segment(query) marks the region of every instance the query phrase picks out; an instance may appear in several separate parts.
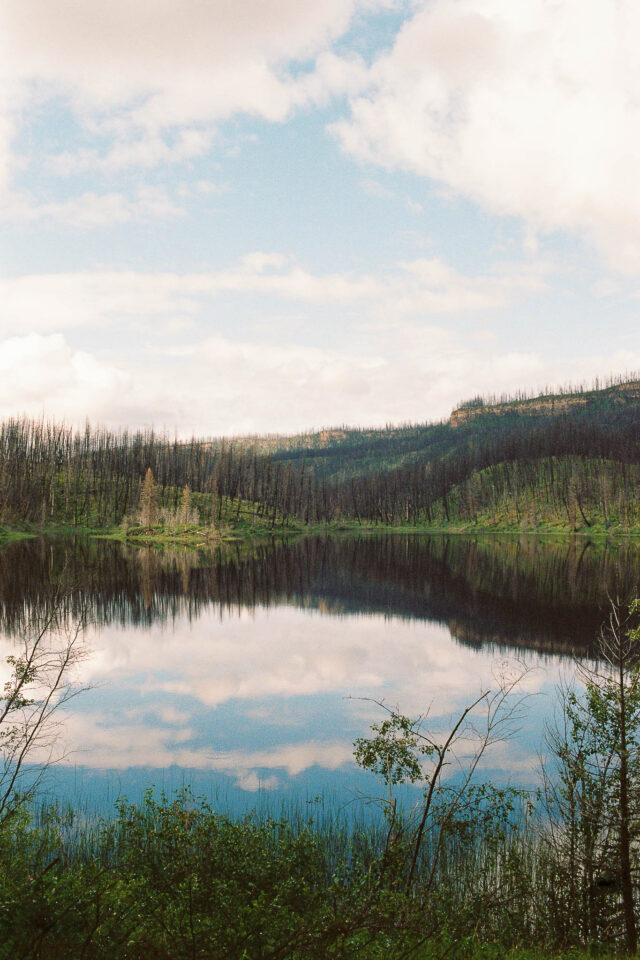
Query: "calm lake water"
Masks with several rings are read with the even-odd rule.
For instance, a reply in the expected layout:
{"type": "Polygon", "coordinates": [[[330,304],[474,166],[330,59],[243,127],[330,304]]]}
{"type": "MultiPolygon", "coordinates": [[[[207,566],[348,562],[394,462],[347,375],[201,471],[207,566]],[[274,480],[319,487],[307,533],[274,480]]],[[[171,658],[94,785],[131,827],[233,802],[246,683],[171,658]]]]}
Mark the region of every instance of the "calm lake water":
{"type": "Polygon", "coordinates": [[[443,726],[491,680],[502,661],[518,659],[531,668],[522,689],[531,695],[517,737],[492,749],[485,774],[504,782],[528,784],[535,782],[545,719],[552,713],[555,684],[574,671],[574,656],[588,657],[611,595],[630,595],[637,588],[640,548],[633,540],[601,545],[581,539],[395,536],[306,539],[200,552],[132,548],[105,541],[65,538],[25,541],[0,548],[0,654],[10,655],[18,638],[37,629],[51,604],[51,585],[64,569],[75,586],[63,613],[69,624],[86,607],[90,623],[85,635],[89,652],[77,682],[91,686],[68,705],[62,734],[68,755],[50,780],[50,790],[99,808],[110,805],[120,792],[135,799],[150,782],[169,791],[188,781],[196,790],[233,806],[252,805],[267,796],[302,801],[323,794],[343,799],[372,791],[372,779],[355,768],[352,759],[353,743],[381,713],[367,698],[382,699],[409,714],[430,710],[430,724],[443,726]]]}

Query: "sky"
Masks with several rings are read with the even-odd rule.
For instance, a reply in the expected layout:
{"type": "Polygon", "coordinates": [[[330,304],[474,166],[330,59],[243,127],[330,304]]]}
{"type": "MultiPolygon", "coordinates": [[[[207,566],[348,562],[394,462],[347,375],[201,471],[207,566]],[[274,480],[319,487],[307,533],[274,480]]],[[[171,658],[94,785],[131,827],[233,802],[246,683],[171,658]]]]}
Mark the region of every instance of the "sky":
{"type": "Polygon", "coordinates": [[[345,424],[366,426],[440,419],[469,397],[588,380],[640,369],[639,295],[640,291],[640,4],[626,0],[134,0],[0,0],[0,418],[23,414],[127,428],[154,427],[183,437],[285,432],[345,424]]]}

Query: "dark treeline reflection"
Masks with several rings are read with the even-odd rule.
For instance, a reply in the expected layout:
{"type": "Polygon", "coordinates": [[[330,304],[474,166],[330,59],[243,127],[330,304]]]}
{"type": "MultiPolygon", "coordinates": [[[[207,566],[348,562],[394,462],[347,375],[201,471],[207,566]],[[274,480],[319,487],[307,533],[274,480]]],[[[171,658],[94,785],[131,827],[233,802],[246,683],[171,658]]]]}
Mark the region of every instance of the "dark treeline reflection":
{"type": "Polygon", "coordinates": [[[553,653],[588,653],[607,608],[608,596],[630,597],[636,593],[640,548],[632,541],[598,543],[576,538],[542,542],[533,538],[499,537],[429,537],[392,535],[363,538],[305,538],[292,543],[268,542],[254,546],[222,547],[210,552],[166,551],[123,546],[115,542],[66,538],[32,540],[10,544],[0,551],[0,629],[11,636],[35,629],[52,605],[53,586],[62,576],[71,585],[61,617],[77,616],[85,608],[89,619],[97,624],[148,625],[184,617],[195,618],[212,605],[223,612],[285,603],[332,614],[374,613],[433,621],[447,625],[457,641],[474,646],[488,644],[553,653]]]}

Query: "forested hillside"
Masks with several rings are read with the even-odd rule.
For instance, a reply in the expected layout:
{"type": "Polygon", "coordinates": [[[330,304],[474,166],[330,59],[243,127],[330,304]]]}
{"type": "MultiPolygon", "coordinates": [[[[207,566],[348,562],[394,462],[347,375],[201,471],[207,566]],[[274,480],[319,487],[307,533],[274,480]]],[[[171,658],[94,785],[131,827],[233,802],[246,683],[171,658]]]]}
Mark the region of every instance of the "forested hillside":
{"type": "Polygon", "coordinates": [[[178,512],[186,486],[193,495],[189,508],[205,524],[249,518],[269,530],[289,525],[350,522],[379,525],[432,526],[472,525],[534,528],[542,525],[567,529],[626,529],[640,527],[640,379],[630,378],[604,387],[490,401],[477,399],[461,405],[447,422],[369,430],[344,428],[291,437],[172,441],[151,432],[131,434],[88,428],[79,433],[63,425],[17,419],[0,424],[0,524],[61,524],[108,528],[138,514],[144,477],[150,469],[156,483],[160,507],[178,512]]]}

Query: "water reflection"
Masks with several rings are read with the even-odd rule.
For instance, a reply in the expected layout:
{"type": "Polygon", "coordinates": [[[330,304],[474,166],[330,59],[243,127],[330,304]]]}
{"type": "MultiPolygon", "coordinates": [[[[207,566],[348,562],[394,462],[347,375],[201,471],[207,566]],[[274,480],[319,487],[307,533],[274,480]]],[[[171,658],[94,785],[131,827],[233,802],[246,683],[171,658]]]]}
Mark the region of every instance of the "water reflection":
{"type": "Polygon", "coordinates": [[[307,538],[294,543],[263,543],[249,550],[245,545],[204,552],[125,547],[113,542],[62,538],[14,543],[0,551],[0,630],[16,635],[36,624],[51,601],[51,585],[64,568],[74,588],[66,611],[73,617],[86,603],[92,620],[100,625],[145,626],[198,618],[213,605],[218,611],[237,612],[287,604],[331,614],[380,614],[446,624],[455,640],[476,647],[488,644],[524,651],[536,650],[553,654],[588,653],[610,596],[631,596],[637,590],[640,548],[636,541],[596,542],[578,538],[548,540],[499,536],[481,538],[377,536],[366,538],[307,538]]]}
{"type": "MultiPolygon", "coordinates": [[[[567,654],[587,655],[610,595],[634,592],[640,551],[632,540],[613,544],[497,537],[484,539],[383,536],[367,538],[321,538],[233,547],[206,553],[129,548],[110,542],[58,538],[13,544],[0,551],[0,628],[7,653],[13,638],[37,627],[52,605],[52,587],[62,570],[73,585],[63,616],[73,618],[86,605],[92,625],[87,638],[92,651],[81,678],[95,688],[76,702],[64,728],[74,764],[87,770],[136,771],[140,784],[165,769],[188,771],[188,778],[218,776],[245,792],[303,783],[310,792],[341,782],[353,786],[352,743],[376,715],[370,702],[357,697],[384,698],[413,713],[432,705],[433,722],[444,722],[489,682],[503,653],[522,656],[536,667],[525,683],[527,691],[547,693],[562,670],[571,668],[567,654]]],[[[488,760],[493,773],[523,781],[532,778],[549,700],[543,696],[531,701],[528,726],[519,740],[496,749],[488,760]]]]}

